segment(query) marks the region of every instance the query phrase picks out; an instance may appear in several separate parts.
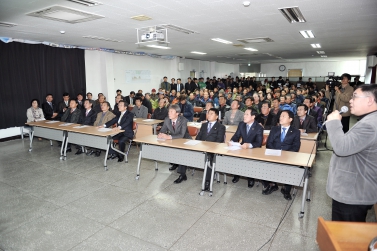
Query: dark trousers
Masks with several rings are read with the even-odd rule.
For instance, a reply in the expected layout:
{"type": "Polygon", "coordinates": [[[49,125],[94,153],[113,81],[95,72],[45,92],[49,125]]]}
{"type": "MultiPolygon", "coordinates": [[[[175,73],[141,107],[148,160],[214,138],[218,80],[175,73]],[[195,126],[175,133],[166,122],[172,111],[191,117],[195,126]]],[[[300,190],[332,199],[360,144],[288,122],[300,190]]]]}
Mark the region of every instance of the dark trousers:
{"type": "MultiPolygon", "coordinates": [[[[207,167],[206,180],[206,181],[210,181],[211,179],[212,168],[209,167],[207,167]]],[[[212,167],[214,154],[210,153],[207,153],[207,155],[209,162],[210,166],[212,167]]]]}
{"type": "Polygon", "coordinates": [[[185,175],[186,173],[187,166],[181,165],[179,165],[178,168],[177,173],[182,174],[180,175],[185,175]]]}
{"type": "Polygon", "coordinates": [[[365,222],[367,213],[367,211],[371,209],[373,205],[351,205],[342,203],[335,200],[333,200],[332,203],[332,221],[340,221],[361,222],[365,222]]]}
{"type": "MultiPolygon", "coordinates": [[[[114,136],[113,137],[114,140],[118,140],[119,148],[119,149],[121,152],[125,152],[125,147],[127,139],[128,141],[128,136],[127,138],[124,134],[118,134],[114,136]]],[[[114,154],[116,153],[111,147],[109,150],[109,154],[114,154]]]]}
{"type": "Polygon", "coordinates": [[[346,116],[348,117],[342,117],[341,121],[343,128],[344,133],[348,132],[349,131],[350,117],[351,116],[346,116]]]}

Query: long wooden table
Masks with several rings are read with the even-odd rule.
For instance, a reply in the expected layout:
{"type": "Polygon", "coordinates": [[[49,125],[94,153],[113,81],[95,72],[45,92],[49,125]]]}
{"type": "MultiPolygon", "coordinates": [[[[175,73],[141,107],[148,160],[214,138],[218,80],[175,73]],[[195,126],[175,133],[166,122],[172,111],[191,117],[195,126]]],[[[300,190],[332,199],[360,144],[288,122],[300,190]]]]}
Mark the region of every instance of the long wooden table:
{"type": "MultiPolygon", "coordinates": [[[[204,195],[204,187],[208,161],[205,154],[210,153],[215,154],[212,165],[212,170],[209,195],[212,196],[213,175],[215,171],[233,174],[288,184],[296,186],[304,186],[303,192],[302,207],[299,217],[303,217],[305,203],[308,193],[308,169],[312,166],[315,154],[282,151],[282,156],[271,156],[265,155],[265,149],[261,148],[250,149],[232,150],[227,149],[227,145],[223,143],[200,141],[195,145],[189,145],[185,144],[190,139],[159,140],[153,135],[134,140],[142,144],[139,156],[136,177],[137,181],[140,177],[140,167],[142,158],[151,159],[157,161],[169,162],[204,169],[202,188],[200,195],[204,195]]],[[[156,161],[156,169],[158,170],[156,161]]]]}
{"type": "Polygon", "coordinates": [[[111,145],[112,148],[112,136],[121,132],[124,132],[124,130],[120,130],[116,132],[112,131],[99,131],[98,127],[90,126],[85,126],[83,127],[79,124],[71,124],[63,126],[68,123],[57,121],[51,124],[51,121],[45,120],[46,121],[31,122],[26,124],[32,127],[32,130],[30,144],[30,149],[32,149],[32,143],[34,135],[45,138],[56,140],[61,140],[66,143],[62,145],[61,149],[61,153],[60,160],[66,160],[66,152],[68,143],[70,143],[87,146],[95,148],[102,149],[106,150],[104,161],[105,170],[107,170],[107,160],[108,152],[111,145]]]}
{"type": "Polygon", "coordinates": [[[318,244],[321,251],[367,251],[370,243],[375,238],[377,238],[377,223],[348,222],[326,221],[321,217],[318,218],[317,233],[316,240],[318,244]]]}

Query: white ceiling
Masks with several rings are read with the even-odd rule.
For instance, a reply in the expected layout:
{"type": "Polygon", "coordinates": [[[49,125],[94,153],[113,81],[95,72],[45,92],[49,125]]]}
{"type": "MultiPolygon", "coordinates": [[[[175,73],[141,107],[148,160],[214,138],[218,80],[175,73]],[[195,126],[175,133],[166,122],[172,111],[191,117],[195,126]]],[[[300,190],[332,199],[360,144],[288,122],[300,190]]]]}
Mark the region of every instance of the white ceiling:
{"type": "Polygon", "coordinates": [[[65,0],[0,0],[0,21],[18,24],[11,28],[0,27],[0,36],[83,46],[108,48],[129,51],[142,51],[162,55],[173,55],[190,58],[212,61],[241,64],[246,63],[255,63],[313,61],[324,61],[315,51],[320,50],[326,51],[327,61],[364,59],[368,55],[375,54],[377,50],[377,0],[252,0],[250,7],[244,7],[241,0],[102,0],[103,5],[88,7],[65,0]],[[172,30],[167,31],[171,50],[137,48],[136,28],[161,24],[172,24],[199,32],[199,34],[186,34],[172,30]],[[39,10],[54,5],[59,5],[105,16],[105,18],[84,23],[72,24],[27,16],[26,13],[39,10]],[[258,52],[250,52],[241,48],[212,41],[211,39],[217,37],[231,41],[236,44],[243,44],[236,39],[260,37],[270,37],[275,42],[260,44],[249,44],[245,46],[258,49],[258,52]],[[277,8],[299,6],[307,22],[290,24],[277,9],[277,8]],[[124,41],[119,43],[81,38],[86,35],[110,38],[124,41]],[[300,35],[299,30],[312,30],[316,38],[306,39],[300,35]],[[153,20],[143,21],[136,21],[129,18],[141,14],[149,16],[153,20]],[[310,43],[321,43],[322,49],[315,49],[311,48],[310,43]],[[191,51],[207,52],[207,55],[194,55],[191,51]],[[262,54],[269,53],[284,59],[278,59],[262,54]],[[237,54],[250,53],[245,57],[237,54]],[[65,31],[64,35],[60,34],[61,29],[65,31]]]}

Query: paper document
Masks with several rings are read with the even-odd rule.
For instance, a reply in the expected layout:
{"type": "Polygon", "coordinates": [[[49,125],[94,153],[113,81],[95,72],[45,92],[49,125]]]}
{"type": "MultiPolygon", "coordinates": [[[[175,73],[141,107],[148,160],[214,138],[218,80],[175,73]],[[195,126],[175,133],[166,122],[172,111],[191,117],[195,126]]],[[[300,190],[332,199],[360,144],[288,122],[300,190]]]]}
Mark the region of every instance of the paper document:
{"type": "Polygon", "coordinates": [[[229,141],[231,142],[228,142],[232,145],[230,146],[240,146],[242,145],[238,142],[229,141]]]}
{"type": "Polygon", "coordinates": [[[150,121],[154,121],[156,119],[145,119],[147,120],[142,120],[147,122],[150,121]]]}
{"type": "Polygon", "coordinates": [[[60,126],[68,126],[74,124],[72,123],[65,123],[63,124],[58,125],[60,126]]]}
{"type": "Polygon", "coordinates": [[[99,128],[98,131],[103,132],[107,132],[113,130],[110,128],[99,128]]]}
{"type": "Polygon", "coordinates": [[[229,126],[225,126],[227,130],[229,127],[229,126]]]}
{"type": "Polygon", "coordinates": [[[157,138],[158,141],[167,141],[165,139],[161,138],[157,138]]]}
{"type": "Polygon", "coordinates": [[[265,155],[277,156],[281,156],[281,150],[267,149],[266,148],[265,155]]]}
{"type": "Polygon", "coordinates": [[[230,150],[238,150],[242,149],[241,146],[234,145],[232,146],[225,147],[225,149],[230,150]]]}
{"type": "Polygon", "coordinates": [[[84,125],[80,126],[76,126],[72,128],[78,128],[76,129],[88,127],[88,125],[84,125]]]}
{"type": "Polygon", "coordinates": [[[269,134],[270,132],[270,130],[264,130],[263,133],[265,134],[269,134]]]}
{"type": "Polygon", "coordinates": [[[188,145],[192,145],[193,146],[198,144],[201,142],[198,140],[190,140],[186,142],[183,144],[188,145]]]}
{"type": "Polygon", "coordinates": [[[51,121],[45,122],[49,124],[60,122],[61,121],[53,121],[55,120],[51,121]]]}
{"type": "Polygon", "coordinates": [[[308,134],[306,133],[301,133],[301,136],[308,136],[308,134]]]}

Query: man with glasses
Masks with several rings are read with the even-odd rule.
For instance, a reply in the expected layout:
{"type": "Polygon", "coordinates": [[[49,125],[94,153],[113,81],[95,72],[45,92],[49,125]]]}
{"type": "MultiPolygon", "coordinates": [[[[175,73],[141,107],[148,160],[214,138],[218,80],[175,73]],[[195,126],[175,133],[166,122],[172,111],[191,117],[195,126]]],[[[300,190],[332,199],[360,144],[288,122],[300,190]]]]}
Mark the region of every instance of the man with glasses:
{"type": "MultiPolygon", "coordinates": [[[[342,106],[347,106],[349,109],[349,102],[352,96],[354,89],[349,84],[351,78],[350,74],[344,73],[341,77],[341,86],[335,86],[334,106],[334,110],[341,110],[342,106]]],[[[350,118],[350,111],[341,114],[342,118],[341,120],[343,128],[344,133],[348,132],[349,128],[350,118]]],[[[329,85],[326,85],[326,90],[325,94],[327,98],[331,99],[329,85]]]]}
{"type": "Polygon", "coordinates": [[[367,213],[377,201],[377,105],[377,85],[360,85],[353,93],[352,99],[350,99],[350,113],[359,117],[359,121],[345,134],[342,130],[342,117],[337,110],[328,115],[326,125],[330,141],[333,148],[333,153],[330,162],[327,184],[327,194],[333,199],[332,204],[332,221],[344,221],[365,222],[367,213]]]}

